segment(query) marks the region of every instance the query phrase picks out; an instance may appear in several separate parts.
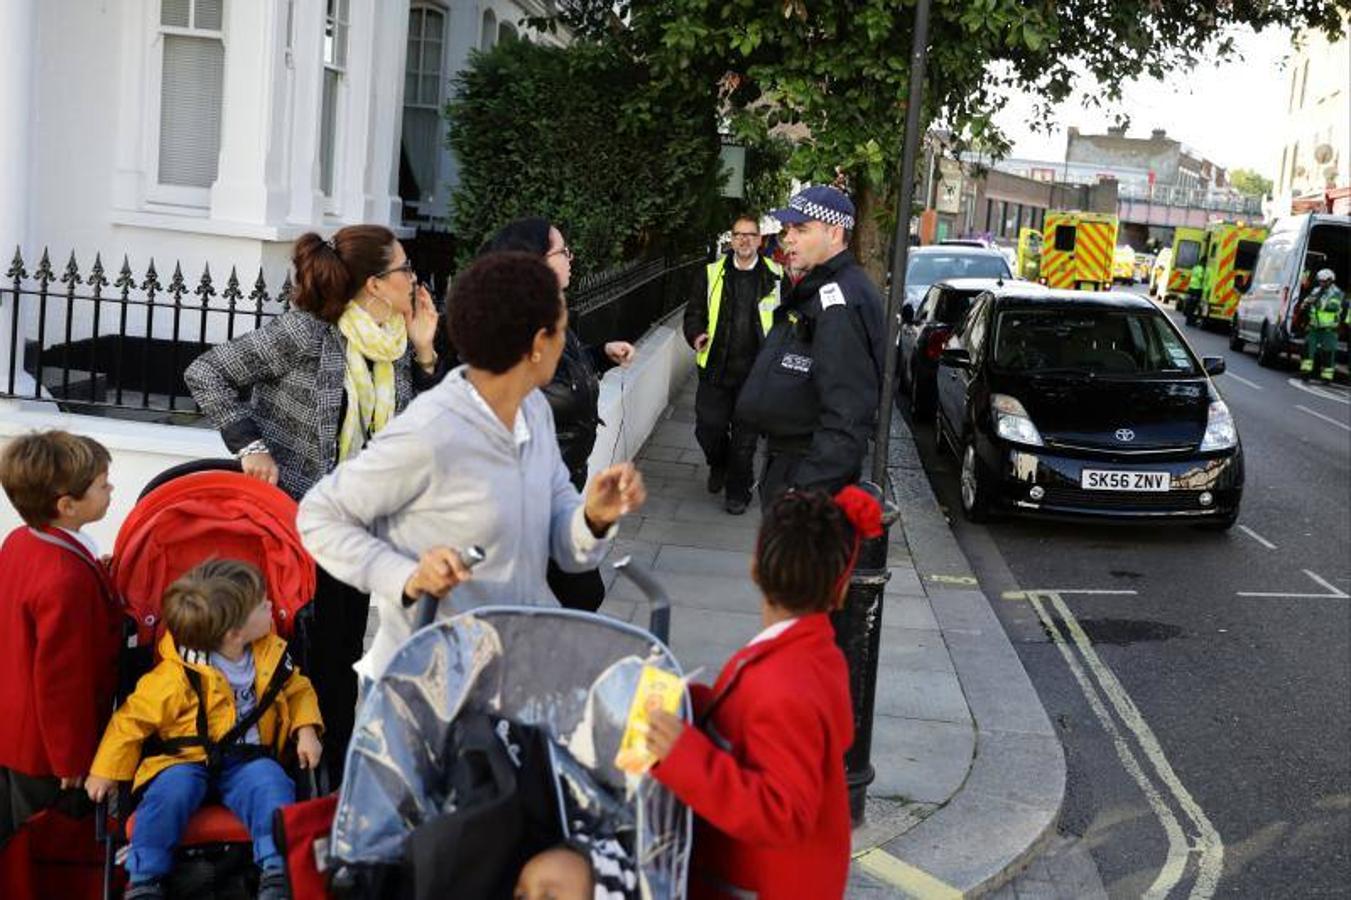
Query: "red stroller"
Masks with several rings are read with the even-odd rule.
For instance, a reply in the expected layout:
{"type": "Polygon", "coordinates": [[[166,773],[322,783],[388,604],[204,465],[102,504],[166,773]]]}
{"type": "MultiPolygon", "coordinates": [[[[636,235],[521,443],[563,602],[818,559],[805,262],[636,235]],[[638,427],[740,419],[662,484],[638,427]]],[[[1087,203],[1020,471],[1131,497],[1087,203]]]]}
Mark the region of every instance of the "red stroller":
{"type": "MultiPolygon", "coordinates": [[[[256,565],[264,575],[272,603],[276,633],[290,640],[315,588],[315,568],[295,529],[296,503],[278,488],[241,474],[237,461],[204,459],[167,470],[148,485],[120,529],[115,543],[113,576],[136,623],[137,639],[123,668],[136,676],[148,670],[161,627],[158,603],[166,587],[186,571],[212,557],[238,559],[256,565]]],[[[201,897],[234,895],[217,890],[221,882],[250,882],[252,877],[249,832],[224,806],[210,805],[202,807],[189,821],[179,846],[179,869],[169,883],[170,895],[201,897]]],[[[105,832],[104,898],[114,895],[114,855],[135,830],[129,790],[117,796],[111,820],[100,814],[98,821],[109,825],[105,832]]],[[[126,692],[134,683],[134,678],[122,680],[126,692]]],[[[310,793],[318,791],[311,774],[310,793]]]]}

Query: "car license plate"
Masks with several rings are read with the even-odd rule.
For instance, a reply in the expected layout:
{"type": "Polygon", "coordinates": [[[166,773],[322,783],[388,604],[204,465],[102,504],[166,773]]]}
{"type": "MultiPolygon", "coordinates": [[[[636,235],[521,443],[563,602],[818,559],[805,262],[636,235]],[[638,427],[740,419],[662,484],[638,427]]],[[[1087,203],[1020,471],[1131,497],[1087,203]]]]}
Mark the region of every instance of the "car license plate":
{"type": "Polygon", "coordinates": [[[1169,472],[1150,471],[1101,470],[1085,469],[1081,471],[1081,487],[1086,490],[1141,492],[1166,492],[1170,490],[1170,476],[1169,472]]]}

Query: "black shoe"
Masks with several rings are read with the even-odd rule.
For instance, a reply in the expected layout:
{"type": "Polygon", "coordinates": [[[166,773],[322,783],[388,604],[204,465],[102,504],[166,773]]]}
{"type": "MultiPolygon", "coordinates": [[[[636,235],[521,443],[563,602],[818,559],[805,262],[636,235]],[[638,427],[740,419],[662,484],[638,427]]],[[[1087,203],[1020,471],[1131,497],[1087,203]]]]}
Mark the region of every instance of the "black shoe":
{"type": "Polygon", "coordinates": [[[153,879],[148,881],[130,884],[124,894],[124,900],[163,900],[166,895],[161,879],[153,879]]]}
{"type": "Polygon", "coordinates": [[[708,493],[714,494],[721,493],[724,489],[726,481],[726,469],[722,466],[712,466],[710,469],[707,484],[708,493]]]}
{"type": "Polygon", "coordinates": [[[285,873],[280,870],[267,870],[262,873],[260,880],[257,900],[291,900],[285,873]]]}
{"type": "Polygon", "coordinates": [[[730,514],[738,516],[744,514],[747,510],[749,501],[740,499],[729,499],[725,503],[725,511],[730,514]]]}

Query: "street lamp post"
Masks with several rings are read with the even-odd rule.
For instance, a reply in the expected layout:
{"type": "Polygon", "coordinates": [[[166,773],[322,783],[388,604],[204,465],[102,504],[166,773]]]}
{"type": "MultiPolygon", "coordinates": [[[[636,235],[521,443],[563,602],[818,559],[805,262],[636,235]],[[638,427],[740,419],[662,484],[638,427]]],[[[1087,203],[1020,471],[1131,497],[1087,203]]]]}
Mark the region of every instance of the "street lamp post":
{"type": "MultiPolygon", "coordinates": [[[[837,639],[848,661],[856,738],[846,757],[851,816],[855,824],[863,822],[866,790],[875,775],[870,761],[884,587],[888,578],[887,555],[889,525],[898,517],[895,507],[887,503],[880,537],[863,541],[844,608],[834,616],[837,639]]],[[[862,486],[884,499],[893,401],[900,308],[904,297],[906,264],[908,259],[910,211],[913,206],[916,158],[918,149],[927,48],[930,0],[917,0],[910,64],[909,100],[906,115],[896,231],[892,251],[892,269],[886,311],[887,339],[873,456],[872,482],[862,486]]]]}

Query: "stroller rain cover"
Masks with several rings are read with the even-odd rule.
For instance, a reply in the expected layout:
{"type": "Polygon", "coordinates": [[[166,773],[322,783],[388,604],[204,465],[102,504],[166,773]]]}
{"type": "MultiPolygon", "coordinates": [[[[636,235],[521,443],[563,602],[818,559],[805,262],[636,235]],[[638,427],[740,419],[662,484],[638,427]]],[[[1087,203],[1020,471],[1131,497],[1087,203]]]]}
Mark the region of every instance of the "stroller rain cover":
{"type": "Polygon", "coordinates": [[[484,712],[545,730],[550,737],[563,837],[579,845],[624,845],[635,855],[639,897],[666,900],[683,897],[690,851],[691,813],[653,778],[628,776],[613,765],[643,665],[653,665],[681,675],[680,668],[668,649],[644,630],[603,616],[572,611],[517,607],[487,607],[424,627],[401,646],[380,679],[371,686],[359,710],[333,827],[330,855],[338,866],[397,866],[413,829],[444,811],[447,735],[462,712],[484,712]]]}

